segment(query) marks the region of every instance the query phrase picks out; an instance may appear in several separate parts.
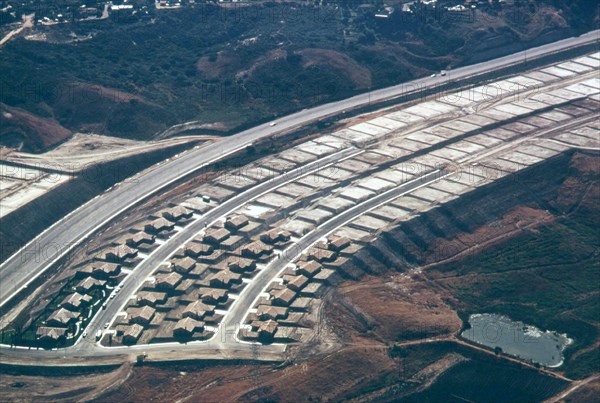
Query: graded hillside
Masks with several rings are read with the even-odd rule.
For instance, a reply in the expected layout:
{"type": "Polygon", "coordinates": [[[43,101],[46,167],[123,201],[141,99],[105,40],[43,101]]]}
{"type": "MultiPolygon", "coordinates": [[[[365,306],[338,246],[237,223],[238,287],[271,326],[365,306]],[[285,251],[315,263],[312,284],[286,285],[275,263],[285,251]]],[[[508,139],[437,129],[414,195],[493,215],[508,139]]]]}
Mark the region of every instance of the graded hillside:
{"type": "Polygon", "coordinates": [[[599,312],[597,282],[599,239],[597,230],[598,194],[598,155],[575,153],[548,162],[521,176],[510,178],[489,188],[484,188],[454,203],[420,216],[388,232],[362,250],[346,266],[346,271],[357,280],[349,279],[336,289],[337,294],[330,306],[330,315],[345,340],[366,337],[387,342],[401,342],[456,333],[456,313],[464,320],[471,313],[489,312],[502,314],[535,326],[568,334],[575,342],[567,349],[565,364],[559,369],[572,379],[581,379],[593,374],[598,365],[598,316],[599,312]],[[356,273],[369,273],[364,278],[356,273]]]}
{"type": "Polygon", "coordinates": [[[25,151],[40,152],[61,142],[71,136],[72,132],[64,127],[54,120],[50,118],[42,118],[19,108],[11,108],[4,104],[0,104],[0,133],[3,145],[25,151]]]}
{"type": "MultiPolygon", "coordinates": [[[[277,3],[224,8],[209,4],[164,11],[151,10],[152,18],[122,22],[112,18],[76,24],[36,25],[23,37],[11,39],[0,50],[0,69],[21,78],[3,83],[0,101],[10,107],[18,107],[41,119],[51,119],[71,132],[91,132],[133,139],[149,139],[173,125],[192,121],[214,133],[227,133],[279,115],[368,90],[395,84],[444,69],[495,57],[593,29],[597,23],[593,2],[551,1],[495,9],[484,5],[472,13],[430,15],[423,11],[411,16],[398,11],[386,20],[374,18],[375,6],[327,4],[316,6],[277,3]]],[[[40,128],[36,130],[18,129],[10,136],[3,136],[2,145],[15,146],[22,142],[25,148],[37,151],[55,144],[55,134],[40,128]]]]}

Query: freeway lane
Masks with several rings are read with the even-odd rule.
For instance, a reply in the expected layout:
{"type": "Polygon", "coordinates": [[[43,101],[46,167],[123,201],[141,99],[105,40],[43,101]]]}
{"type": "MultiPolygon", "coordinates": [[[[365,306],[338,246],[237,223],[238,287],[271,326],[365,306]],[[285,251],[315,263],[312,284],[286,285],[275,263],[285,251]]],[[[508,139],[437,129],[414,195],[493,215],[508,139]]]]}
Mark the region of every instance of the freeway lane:
{"type": "MultiPolygon", "coordinates": [[[[124,280],[122,290],[111,300],[107,300],[107,308],[98,312],[87,328],[88,335],[93,336],[107,322],[111,322],[117,313],[121,311],[131,296],[137,289],[159,265],[169,259],[179,248],[205,228],[206,224],[210,225],[216,220],[232,212],[250,201],[255,199],[264,194],[291,181],[324,168],[330,164],[357,154],[364,151],[351,147],[274,177],[266,180],[221,204],[208,212],[199,219],[185,227],[161,245],[136,267],[132,273],[124,280]]],[[[73,348],[77,350],[84,350],[93,347],[95,343],[89,343],[89,339],[80,338],[73,348]]]]}
{"type": "Polygon", "coordinates": [[[172,182],[260,139],[296,128],[311,122],[363,106],[388,100],[433,88],[448,81],[456,81],[482,74],[577,46],[598,42],[600,31],[596,30],[578,37],[571,38],[485,62],[452,70],[446,77],[429,77],[360,95],[344,100],[322,105],[277,119],[277,126],[271,126],[267,123],[244,131],[218,142],[187,153],[139,175],[133,180],[125,181],[79,208],[45,231],[0,266],[0,308],[13,296],[74,247],[121,212],[126,210],[136,203],[154,194],[172,182]]]}

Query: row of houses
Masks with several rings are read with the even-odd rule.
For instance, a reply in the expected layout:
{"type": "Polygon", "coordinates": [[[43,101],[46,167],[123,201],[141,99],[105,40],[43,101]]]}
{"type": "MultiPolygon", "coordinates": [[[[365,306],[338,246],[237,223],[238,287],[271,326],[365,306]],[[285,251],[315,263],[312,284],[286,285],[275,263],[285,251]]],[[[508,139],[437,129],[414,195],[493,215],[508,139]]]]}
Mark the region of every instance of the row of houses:
{"type": "Polygon", "coordinates": [[[339,254],[351,245],[350,239],[343,237],[331,237],[325,242],[319,242],[313,246],[292,265],[285,269],[281,276],[273,281],[268,289],[269,298],[260,298],[257,303],[255,312],[249,314],[246,321],[252,330],[242,335],[247,339],[270,343],[274,341],[290,341],[298,339],[302,335],[297,330],[302,327],[301,323],[308,310],[312,301],[320,296],[327,285],[336,283],[338,277],[335,269],[323,267],[326,265],[330,267],[339,258],[339,254]]]}
{"type": "Polygon", "coordinates": [[[207,326],[217,326],[223,316],[216,311],[227,310],[231,300],[230,295],[241,291],[245,284],[244,279],[253,277],[259,263],[264,263],[272,258],[275,248],[281,247],[289,243],[291,236],[289,232],[273,229],[260,233],[261,227],[243,215],[237,214],[227,217],[223,223],[206,229],[203,233],[182,247],[170,260],[168,265],[161,266],[137,293],[136,297],[126,309],[126,316],[115,326],[117,338],[124,344],[136,343],[143,336],[144,341],[167,341],[171,338],[197,339],[208,336],[207,326]],[[135,329],[127,330],[135,325],[135,329]]]}
{"type": "MultiPolygon", "coordinates": [[[[180,206],[175,206],[164,210],[160,213],[160,217],[155,217],[148,223],[144,225],[144,229],[125,235],[121,241],[111,245],[95,253],[94,259],[76,270],[75,278],[80,279],[74,288],[74,292],[66,296],[58,306],[56,310],[49,315],[44,324],[36,329],[37,338],[42,341],[55,342],[67,336],[69,326],[81,320],[89,311],[90,306],[94,303],[93,298],[98,296],[99,291],[105,290],[110,283],[114,284],[118,283],[123,275],[122,270],[124,266],[133,267],[141,260],[138,255],[139,251],[147,252],[156,246],[156,237],[169,235],[173,232],[175,224],[184,225],[194,216],[192,211],[180,206]]],[[[131,339],[140,332],[136,326],[126,333],[127,339],[131,339]]]]}

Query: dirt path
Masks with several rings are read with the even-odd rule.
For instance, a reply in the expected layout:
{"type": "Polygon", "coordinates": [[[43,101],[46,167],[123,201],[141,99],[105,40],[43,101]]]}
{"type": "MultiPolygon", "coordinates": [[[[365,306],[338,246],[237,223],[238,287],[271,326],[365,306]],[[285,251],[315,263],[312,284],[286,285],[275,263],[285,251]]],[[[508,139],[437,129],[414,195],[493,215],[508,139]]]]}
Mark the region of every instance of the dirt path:
{"type": "Polygon", "coordinates": [[[31,14],[23,16],[23,21],[22,25],[18,28],[9,32],[5,37],[0,40],[0,47],[4,45],[7,42],[13,37],[19,34],[25,29],[33,27],[33,19],[35,15],[34,13],[31,14]]]}
{"type": "MultiPolygon", "coordinates": [[[[545,375],[560,379],[572,383],[577,382],[559,373],[542,368],[539,368],[522,360],[510,356],[505,354],[498,355],[493,351],[483,347],[464,341],[453,335],[451,336],[442,336],[408,341],[395,344],[395,345],[400,347],[439,342],[450,342],[464,346],[484,353],[522,365],[535,370],[545,375]]],[[[596,376],[600,378],[600,375],[596,376]]]]}
{"type": "Polygon", "coordinates": [[[554,403],[562,400],[575,391],[581,387],[595,380],[600,379],[600,375],[593,375],[583,380],[577,381],[572,382],[572,385],[564,391],[557,395],[550,398],[545,401],[545,403],[554,403]]]}
{"type": "Polygon", "coordinates": [[[15,151],[5,155],[6,160],[11,162],[40,167],[46,166],[58,169],[64,167],[69,171],[76,171],[81,168],[98,163],[125,157],[192,142],[205,143],[216,141],[222,138],[217,136],[196,136],[178,137],[159,141],[141,142],[99,135],[86,135],[78,133],[61,145],[51,150],[41,154],[37,154],[15,151]]]}

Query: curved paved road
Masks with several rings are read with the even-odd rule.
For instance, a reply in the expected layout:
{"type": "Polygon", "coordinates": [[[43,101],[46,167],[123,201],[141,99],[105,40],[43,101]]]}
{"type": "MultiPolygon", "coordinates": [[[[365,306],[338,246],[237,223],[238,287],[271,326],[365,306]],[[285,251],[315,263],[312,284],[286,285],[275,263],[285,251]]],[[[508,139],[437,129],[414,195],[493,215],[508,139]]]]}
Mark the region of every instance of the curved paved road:
{"type": "Polygon", "coordinates": [[[429,77],[363,94],[340,101],[322,105],[295,113],[278,119],[275,127],[267,123],[244,131],[218,142],[187,153],[178,158],[165,162],[154,168],[118,185],[87,203],[67,216],[45,231],[6,261],[0,267],[0,307],[75,246],[118,214],[126,210],[139,201],[148,197],[174,181],[210,163],[220,159],[256,141],[341,112],[433,88],[450,80],[455,81],[485,73],[574,47],[599,41],[600,31],[596,30],[578,37],[571,38],[485,62],[452,70],[446,77],[429,77]]]}
{"type": "MultiPolygon", "coordinates": [[[[148,353],[159,359],[164,356],[173,359],[173,353],[189,353],[188,358],[196,358],[197,354],[213,354],[211,358],[238,358],[242,357],[271,359],[282,359],[286,346],[282,344],[260,345],[239,341],[237,334],[249,309],[257,297],[269,284],[276,275],[301,254],[303,250],[331,232],[353,219],[378,206],[411,191],[447,176],[455,174],[434,170],[365,201],[327,221],[301,238],[265,267],[241,292],[212,338],[207,341],[197,341],[184,344],[176,342],[145,345],[136,345],[128,347],[102,347],[96,343],[90,330],[91,324],[88,328],[89,338],[80,340],[73,346],[58,350],[41,350],[22,348],[0,348],[0,361],[21,360],[39,360],[38,364],[74,363],[86,358],[95,357],[100,360],[108,359],[112,362],[122,362],[125,356],[135,354],[148,353]]],[[[102,315],[115,315],[121,305],[113,301],[114,309],[101,311],[102,315]]],[[[348,154],[357,150],[349,149],[337,154],[348,154]]],[[[124,289],[122,296],[128,295],[128,291],[124,289]]],[[[94,322],[103,323],[96,318],[94,322]]],[[[135,285],[133,278],[131,286],[135,285]]],[[[182,235],[181,231],[176,237],[182,235]]],[[[189,236],[193,235],[190,231],[189,236]]]]}

